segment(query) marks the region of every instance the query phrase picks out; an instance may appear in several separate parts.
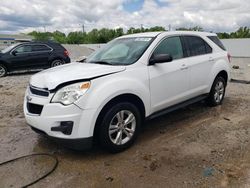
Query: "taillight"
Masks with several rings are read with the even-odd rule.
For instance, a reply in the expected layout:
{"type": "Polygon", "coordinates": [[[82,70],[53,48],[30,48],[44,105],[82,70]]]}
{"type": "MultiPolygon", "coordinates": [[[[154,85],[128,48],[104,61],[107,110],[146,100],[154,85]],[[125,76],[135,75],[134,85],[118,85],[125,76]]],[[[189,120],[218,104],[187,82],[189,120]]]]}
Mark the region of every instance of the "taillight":
{"type": "Polygon", "coordinates": [[[64,50],[64,56],[68,57],[69,56],[69,52],[66,50],[64,50]]]}
{"type": "Polygon", "coordinates": [[[229,63],[231,62],[231,56],[228,52],[227,55],[229,63]]]}

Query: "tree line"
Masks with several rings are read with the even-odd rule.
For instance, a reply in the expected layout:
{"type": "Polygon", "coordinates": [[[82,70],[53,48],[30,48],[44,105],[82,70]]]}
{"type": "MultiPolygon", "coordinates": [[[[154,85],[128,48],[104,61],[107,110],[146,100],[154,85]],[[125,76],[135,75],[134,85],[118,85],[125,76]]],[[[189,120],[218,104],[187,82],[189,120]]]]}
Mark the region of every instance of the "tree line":
{"type": "MultiPolygon", "coordinates": [[[[115,38],[126,34],[129,34],[145,32],[162,31],[166,31],[165,27],[159,26],[154,26],[156,27],[146,28],[136,28],[132,27],[127,30],[127,32],[124,32],[123,28],[111,29],[106,28],[98,29],[94,29],[89,32],[80,32],[82,31],[71,32],[67,35],[64,33],[59,31],[51,32],[40,32],[34,31],[27,34],[33,36],[35,40],[44,41],[52,40],[63,44],[83,44],[106,43],[115,38]]],[[[217,33],[218,37],[222,39],[237,38],[250,38],[250,28],[246,27],[240,27],[237,31],[229,33],[224,32],[220,33],[217,33]]],[[[204,31],[202,27],[196,26],[197,27],[187,28],[184,27],[178,28],[175,30],[197,31],[204,31]]]]}

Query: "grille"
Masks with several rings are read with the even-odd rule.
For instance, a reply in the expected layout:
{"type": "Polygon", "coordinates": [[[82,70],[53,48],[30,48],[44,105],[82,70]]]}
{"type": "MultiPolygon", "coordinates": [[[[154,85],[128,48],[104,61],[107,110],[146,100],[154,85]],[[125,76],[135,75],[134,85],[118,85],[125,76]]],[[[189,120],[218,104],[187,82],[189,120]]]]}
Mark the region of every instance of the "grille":
{"type": "Polygon", "coordinates": [[[27,103],[27,109],[29,113],[40,115],[42,111],[43,107],[42,105],[35,104],[31,103],[27,103]]]}
{"type": "Polygon", "coordinates": [[[30,92],[35,95],[47,97],[49,96],[49,91],[45,89],[36,88],[31,86],[30,87],[30,92]]]}

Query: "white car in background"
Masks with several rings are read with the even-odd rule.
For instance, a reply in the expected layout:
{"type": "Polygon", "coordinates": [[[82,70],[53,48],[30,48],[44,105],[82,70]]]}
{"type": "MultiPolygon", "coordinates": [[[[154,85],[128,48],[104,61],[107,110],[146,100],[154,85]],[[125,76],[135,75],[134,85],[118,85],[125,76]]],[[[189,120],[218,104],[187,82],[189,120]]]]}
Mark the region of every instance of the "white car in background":
{"type": "Polygon", "coordinates": [[[230,57],[215,33],[200,32],[176,31],[174,32],[158,32],[134,34],[120,37],[112,41],[86,59],[85,63],[73,63],[45,70],[32,76],[25,95],[24,104],[24,111],[27,123],[36,131],[62,142],[69,147],[77,149],[83,149],[91,147],[93,140],[97,140],[101,146],[111,152],[120,152],[131,146],[137,137],[144,119],[153,118],[189,104],[205,99],[212,106],[220,105],[223,100],[227,84],[230,78],[230,57]]]}

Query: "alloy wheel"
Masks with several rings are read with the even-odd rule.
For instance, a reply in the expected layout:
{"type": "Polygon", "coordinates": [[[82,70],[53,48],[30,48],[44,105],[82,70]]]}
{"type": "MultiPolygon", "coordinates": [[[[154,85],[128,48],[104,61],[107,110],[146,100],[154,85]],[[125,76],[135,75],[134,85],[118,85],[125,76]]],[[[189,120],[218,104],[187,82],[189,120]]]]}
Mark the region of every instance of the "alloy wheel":
{"type": "Polygon", "coordinates": [[[126,110],[121,110],[123,111],[119,111],[112,119],[109,126],[109,137],[112,142],[117,145],[122,145],[126,143],[131,140],[134,134],[136,127],[136,119],[134,114],[130,111],[126,110]]]}
{"type": "Polygon", "coordinates": [[[4,76],[6,73],[6,71],[4,67],[0,66],[0,77],[4,76]]]}
{"type": "Polygon", "coordinates": [[[224,87],[224,83],[222,81],[218,81],[215,87],[214,97],[214,101],[215,99],[216,103],[221,103],[219,102],[223,99],[224,93],[224,89],[225,91],[224,87]]]}
{"type": "Polygon", "coordinates": [[[54,62],[53,60],[52,67],[55,67],[63,64],[61,60],[55,60],[54,62]]]}

